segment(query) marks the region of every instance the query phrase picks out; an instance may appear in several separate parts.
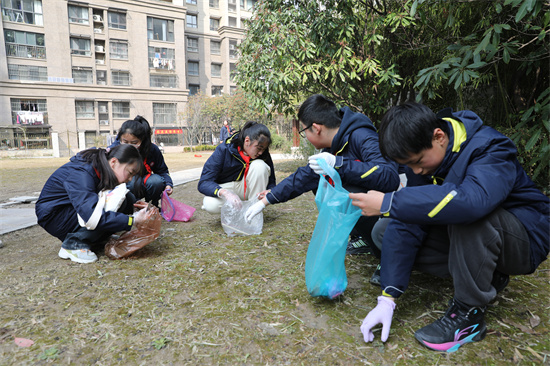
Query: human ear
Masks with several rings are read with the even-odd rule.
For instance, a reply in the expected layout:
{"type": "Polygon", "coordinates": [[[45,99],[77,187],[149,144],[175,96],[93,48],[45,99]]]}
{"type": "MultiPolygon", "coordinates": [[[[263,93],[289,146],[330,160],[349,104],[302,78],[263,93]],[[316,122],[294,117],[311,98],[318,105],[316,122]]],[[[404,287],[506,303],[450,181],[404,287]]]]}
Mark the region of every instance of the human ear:
{"type": "Polygon", "coordinates": [[[113,157],[113,159],[112,157],[109,161],[109,165],[112,167],[110,168],[114,170],[115,165],[118,161],[118,159],[117,159],[113,157]]]}
{"type": "Polygon", "coordinates": [[[442,145],[444,141],[446,136],[445,132],[441,129],[439,128],[435,128],[433,134],[433,140],[434,140],[442,145]]]}
{"type": "Polygon", "coordinates": [[[314,132],[316,134],[320,134],[322,125],[316,123],[312,123],[311,128],[312,132],[314,132]]]}

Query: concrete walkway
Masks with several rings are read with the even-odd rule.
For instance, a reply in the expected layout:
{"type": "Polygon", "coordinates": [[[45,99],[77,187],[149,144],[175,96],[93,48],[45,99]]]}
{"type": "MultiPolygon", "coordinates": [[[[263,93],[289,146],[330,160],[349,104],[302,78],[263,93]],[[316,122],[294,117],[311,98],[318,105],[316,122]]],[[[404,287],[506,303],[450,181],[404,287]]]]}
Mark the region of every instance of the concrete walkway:
{"type": "MultiPolygon", "coordinates": [[[[34,207],[30,208],[10,207],[17,205],[19,206],[23,203],[30,203],[36,201],[39,197],[17,197],[10,199],[9,203],[0,204],[0,235],[1,235],[32,226],[37,224],[34,207]]],[[[199,168],[189,169],[170,173],[175,186],[198,180],[200,177],[202,171],[202,167],[199,168]]],[[[294,159],[295,157],[291,155],[281,154],[272,154],[272,160],[283,160],[294,159]]]]}

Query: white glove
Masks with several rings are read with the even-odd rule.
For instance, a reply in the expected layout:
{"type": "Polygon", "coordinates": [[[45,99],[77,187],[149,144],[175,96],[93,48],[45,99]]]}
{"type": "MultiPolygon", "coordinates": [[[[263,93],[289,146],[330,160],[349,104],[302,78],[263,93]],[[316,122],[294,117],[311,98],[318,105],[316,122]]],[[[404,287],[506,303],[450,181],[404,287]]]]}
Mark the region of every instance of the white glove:
{"type": "Polygon", "coordinates": [[[324,159],[327,164],[331,167],[334,167],[334,165],[336,161],[336,157],[333,155],[327,152],[323,152],[318,154],[310,156],[309,159],[309,164],[311,169],[316,173],[320,175],[325,175],[327,174],[319,165],[317,161],[319,159],[324,159]]]}
{"type": "Polygon", "coordinates": [[[220,192],[220,196],[226,200],[233,208],[237,209],[241,209],[242,207],[242,202],[238,195],[237,195],[231,191],[226,189],[225,189],[221,191],[220,192]]]}
{"type": "Polygon", "coordinates": [[[261,200],[260,200],[248,208],[245,214],[245,222],[250,223],[254,217],[258,214],[263,211],[266,206],[261,200]]]}
{"type": "Polygon", "coordinates": [[[147,208],[142,208],[144,209],[141,209],[133,215],[134,219],[134,225],[139,225],[146,221],[147,219],[147,208]]]}
{"type": "Polygon", "coordinates": [[[378,296],[378,305],[372,310],[369,313],[363,322],[360,329],[363,334],[365,342],[372,342],[374,338],[372,330],[373,327],[378,324],[382,324],[382,329],[381,338],[382,342],[386,342],[389,336],[393,314],[396,304],[392,299],[384,296],[378,296]]]}

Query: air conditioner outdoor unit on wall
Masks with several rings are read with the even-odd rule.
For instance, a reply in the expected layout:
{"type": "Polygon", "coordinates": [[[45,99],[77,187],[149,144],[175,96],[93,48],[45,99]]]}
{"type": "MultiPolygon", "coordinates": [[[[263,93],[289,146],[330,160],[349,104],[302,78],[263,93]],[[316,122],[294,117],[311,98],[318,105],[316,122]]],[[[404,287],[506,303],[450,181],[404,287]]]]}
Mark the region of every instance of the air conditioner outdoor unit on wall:
{"type": "Polygon", "coordinates": [[[109,125],[109,120],[100,120],[100,125],[109,125]]]}
{"type": "Polygon", "coordinates": [[[95,47],[95,51],[98,52],[104,52],[104,47],[101,45],[96,45],[95,47]]]}
{"type": "Polygon", "coordinates": [[[93,20],[97,22],[102,22],[102,17],[99,15],[93,15],[93,20]]]}

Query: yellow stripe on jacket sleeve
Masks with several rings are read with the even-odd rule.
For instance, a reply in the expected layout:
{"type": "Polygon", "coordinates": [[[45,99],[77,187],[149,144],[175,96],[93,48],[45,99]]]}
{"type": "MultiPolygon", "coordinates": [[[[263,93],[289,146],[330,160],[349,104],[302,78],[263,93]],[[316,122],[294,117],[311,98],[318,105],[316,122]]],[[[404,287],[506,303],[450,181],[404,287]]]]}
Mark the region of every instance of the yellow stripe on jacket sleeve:
{"type": "Polygon", "coordinates": [[[440,212],[456,195],[458,193],[454,190],[453,190],[442,200],[439,203],[428,215],[431,219],[432,218],[440,212]]]}

